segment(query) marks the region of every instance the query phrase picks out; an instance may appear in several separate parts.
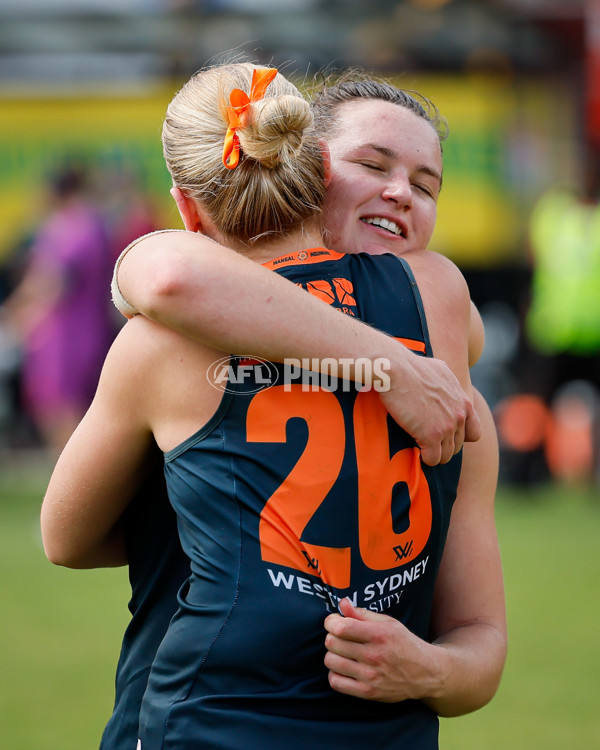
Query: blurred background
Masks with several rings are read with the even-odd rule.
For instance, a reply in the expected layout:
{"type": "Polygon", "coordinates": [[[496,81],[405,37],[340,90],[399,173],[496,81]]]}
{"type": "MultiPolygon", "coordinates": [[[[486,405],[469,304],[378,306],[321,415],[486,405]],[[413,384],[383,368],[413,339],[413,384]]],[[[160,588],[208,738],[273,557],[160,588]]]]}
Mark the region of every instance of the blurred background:
{"type": "Polygon", "coordinates": [[[431,248],[452,257],[464,273],[486,326],[486,348],[472,378],[494,408],[502,449],[499,520],[515,646],[499,698],[474,717],[448,722],[447,748],[600,746],[600,721],[597,709],[598,554],[600,311],[600,0],[0,0],[0,512],[5,513],[2,566],[31,576],[14,584],[12,628],[5,637],[24,642],[6,669],[28,675],[23,692],[8,689],[2,696],[0,724],[14,726],[13,749],[92,747],[110,707],[112,674],[126,613],[126,576],[121,572],[73,573],[45,565],[37,534],[37,511],[51,462],[89,402],[104,353],[121,322],[108,303],[108,281],[115,256],[133,237],[155,228],[182,226],[168,194],[169,180],[161,155],[160,130],[166,105],[179,86],[198,68],[232,54],[279,67],[303,86],[321,72],[361,65],[435,101],[449,125],[439,217],[431,248]],[[53,685],[72,656],[74,685],[41,692],[36,703],[50,706],[36,723],[21,704],[45,671],[53,685]],[[39,608],[23,609],[23,590],[40,582],[51,602],[61,602],[54,623],[40,618],[39,608]],[[72,721],[81,712],[81,726],[65,733],[64,710],[70,704],[72,721]],[[69,611],[71,586],[81,585],[77,610],[69,611]],[[82,656],[64,619],[76,620],[82,656]],[[49,661],[48,631],[59,654],[49,661]],[[97,575],[95,594],[85,582],[97,575]],[[516,730],[528,716],[531,729],[516,730]],[[40,646],[31,658],[31,642],[40,646]]]}
{"type": "MultiPolygon", "coordinates": [[[[60,447],[86,400],[82,392],[68,414],[55,416],[52,393],[39,397],[40,368],[47,373],[47,355],[40,353],[38,322],[57,310],[66,273],[73,282],[79,250],[75,247],[57,262],[50,247],[36,253],[36,243],[48,218],[58,211],[56,185],[67,171],[79,170],[77,194],[104,224],[109,261],[133,237],[149,229],[180,225],[168,195],[169,180],[162,158],[159,135],[164,109],[175,90],[200,66],[238,52],[259,63],[276,65],[303,84],[321,72],[359,65],[393,78],[399,86],[420,91],[433,100],[449,122],[450,136],[445,145],[445,177],[432,248],[450,256],[463,269],[486,324],[488,345],[472,377],[496,411],[504,451],[503,476],[507,481],[534,483],[551,477],[597,480],[596,410],[600,341],[600,228],[594,220],[599,187],[597,169],[600,140],[600,3],[587,0],[407,0],[353,0],[1,0],[0,17],[0,303],[6,301],[0,333],[0,448],[17,449],[41,443],[60,447]],[[42,254],[38,282],[59,266],[51,292],[28,278],[32,260],[42,254]],[[541,197],[548,199],[536,214],[541,197]]],[[[47,337],[56,341],[78,303],[64,305],[47,337]]],[[[97,308],[89,313],[96,326],[105,326],[98,316],[110,314],[97,308]]],[[[90,350],[88,365],[92,381],[98,358],[90,350]]],[[[65,340],[82,338],[72,327],[65,340]]],[[[97,348],[104,354],[105,331],[97,348]]]]}

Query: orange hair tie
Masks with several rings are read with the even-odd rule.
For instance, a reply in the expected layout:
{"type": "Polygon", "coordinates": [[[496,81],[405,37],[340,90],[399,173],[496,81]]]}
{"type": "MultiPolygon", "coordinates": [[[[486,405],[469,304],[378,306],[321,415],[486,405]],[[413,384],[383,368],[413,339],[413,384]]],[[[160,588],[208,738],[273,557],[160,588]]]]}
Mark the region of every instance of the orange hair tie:
{"type": "Polygon", "coordinates": [[[268,86],[278,73],[277,69],[269,69],[255,69],[253,73],[250,92],[250,96],[240,89],[234,89],[230,96],[230,106],[226,108],[228,119],[228,129],[225,137],[223,153],[223,164],[229,169],[235,169],[239,162],[239,139],[236,132],[237,128],[245,126],[246,114],[250,104],[263,98],[268,86]]]}

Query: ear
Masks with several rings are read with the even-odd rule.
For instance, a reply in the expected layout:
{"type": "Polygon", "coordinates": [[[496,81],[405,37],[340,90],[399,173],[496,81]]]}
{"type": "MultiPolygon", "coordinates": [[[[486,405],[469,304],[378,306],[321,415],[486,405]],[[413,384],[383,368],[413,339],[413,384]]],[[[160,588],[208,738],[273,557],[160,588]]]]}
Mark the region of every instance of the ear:
{"type": "Polygon", "coordinates": [[[321,150],[324,169],[324,183],[326,188],[329,187],[331,180],[331,163],[330,152],[327,144],[324,139],[319,139],[319,143],[321,150]]]}
{"type": "Polygon", "coordinates": [[[180,188],[174,186],[171,188],[170,193],[174,199],[181,217],[186,230],[193,232],[198,231],[198,214],[195,203],[194,201],[184,194],[180,188]]]}
{"type": "Polygon", "coordinates": [[[192,232],[202,234],[216,240],[217,231],[214,223],[201,205],[196,201],[188,196],[178,187],[172,187],[170,193],[175,201],[186,230],[192,232]]]}

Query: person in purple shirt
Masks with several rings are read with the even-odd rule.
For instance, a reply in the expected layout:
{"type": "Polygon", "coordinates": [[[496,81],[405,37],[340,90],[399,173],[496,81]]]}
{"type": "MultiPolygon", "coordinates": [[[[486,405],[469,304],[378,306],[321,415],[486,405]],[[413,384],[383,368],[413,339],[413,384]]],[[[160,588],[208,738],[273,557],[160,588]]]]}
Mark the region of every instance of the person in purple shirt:
{"type": "Polygon", "coordinates": [[[111,272],[108,238],[102,216],[86,195],[87,173],[80,165],[70,165],[57,172],[49,181],[50,210],[35,236],[23,278],[4,306],[4,311],[18,336],[22,351],[21,385],[24,409],[33,422],[45,444],[54,452],[60,451],[91,402],[104,358],[116,331],[116,322],[109,306],[108,286],[111,272]]]}

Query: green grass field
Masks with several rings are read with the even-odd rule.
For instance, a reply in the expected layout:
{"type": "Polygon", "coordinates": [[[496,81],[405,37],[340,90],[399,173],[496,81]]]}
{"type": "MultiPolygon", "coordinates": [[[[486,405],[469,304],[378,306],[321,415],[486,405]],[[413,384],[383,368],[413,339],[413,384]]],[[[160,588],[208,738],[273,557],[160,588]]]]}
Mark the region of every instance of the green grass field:
{"type": "MultiPolygon", "coordinates": [[[[498,497],[498,524],[504,563],[510,630],[509,656],[500,691],[489,706],[470,716],[441,721],[441,749],[446,750],[551,750],[600,748],[600,492],[547,487],[528,491],[503,488],[498,497]]],[[[3,595],[0,622],[0,712],[1,746],[10,750],[94,750],[111,709],[114,672],[122,633],[127,621],[128,586],[125,570],[71,571],[51,566],[43,556],[37,520],[47,470],[37,464],[5,462],[0,462],[0,563],[3,595]]]]}

